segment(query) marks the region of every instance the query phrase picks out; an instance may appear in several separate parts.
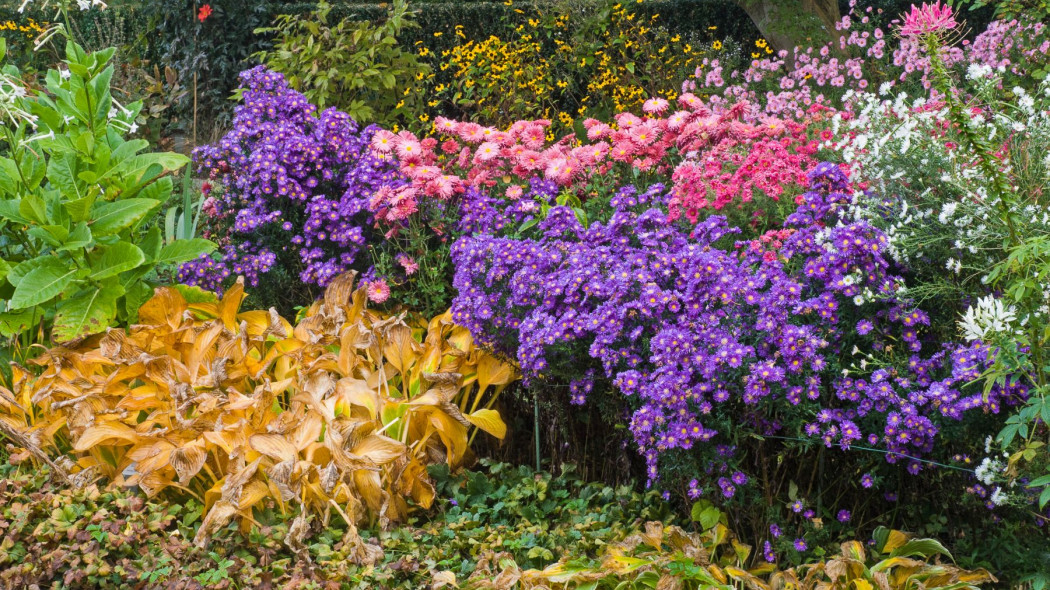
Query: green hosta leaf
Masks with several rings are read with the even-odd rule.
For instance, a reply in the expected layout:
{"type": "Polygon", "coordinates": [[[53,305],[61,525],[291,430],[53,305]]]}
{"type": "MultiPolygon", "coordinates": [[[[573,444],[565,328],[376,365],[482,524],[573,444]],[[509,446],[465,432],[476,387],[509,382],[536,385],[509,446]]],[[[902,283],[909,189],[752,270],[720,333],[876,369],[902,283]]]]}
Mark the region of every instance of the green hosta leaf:
{"type": "Polygon", "coordinates": [[[890,553],[892,557],[905,556],[920,556],[927,559],[938,554],[945,555],[950,559],[954,560],[949,551],[939,542],[933,539],[912,539],[890,553]]]}
{"type": "Polygon", "coordinates": [[[111,235],[137,223],[143,219],[160,204],[157,200],[132,198],[113,202],[105,202],[96,204],[92,210],[93,220],[90,227],[93,235],[97,237],[111,235]]]}
{"type": "Polygon", "coordinates": [[[92,263],[90,279],[99,280],[115,276],[125,271],[136,268],[145,263],[146,259],[142,251],[136,246],[128,242],[118,242],[110,246],[106,247],[100,258],[92,263]]]}
{"type": "Polygon", "coordinates": [[[215,244],[208,240],[198,238],[189,240],[177,240],[163,247],[160,252],[155,261],[158,264],[171,264],[185,262],[196,258],[202,254],[210,252],[215,249],[215,244]]]}
{"type": "Polygon", "coordinates": [[[61,294],[74,281],[76,270],[57,258],[47,256],[42,263],[27,274],[19,281],[9,304],[11,309],[21,309],[42,304],[61,294]]]}
{"type": "Polygon", "coordinates": [[[116,317],[116,301],[123,293],[123,289],[113,281],[100,288],[89,288],[78,293],[74,296],[60,302],[55,317],[52,333],[53,338],[60,342],[72,340],[84,335],[101,332],[113,323],[116,317]]]}
{"type": "Polygon", "coordinates": [[[0,260],[0,284],[3,284],[7,276],[12,269],[11,265],[7,262],[1,259],[0,260]]]}
{"type": "Polygon", "coordinates": [[[218,301],[216,294],[196,286],[178,284],[173,286],[180,293],[187,303],[191,304],[198,303],[213,303],[218,301]]]}

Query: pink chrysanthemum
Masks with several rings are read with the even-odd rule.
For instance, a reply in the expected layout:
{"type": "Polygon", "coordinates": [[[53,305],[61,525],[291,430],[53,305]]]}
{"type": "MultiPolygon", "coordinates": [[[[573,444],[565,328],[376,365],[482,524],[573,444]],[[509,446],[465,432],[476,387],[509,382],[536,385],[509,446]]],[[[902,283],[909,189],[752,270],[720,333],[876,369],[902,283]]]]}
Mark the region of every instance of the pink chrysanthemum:
{"type": "Polygon", "coordinates": [[[410,276],[416,273],[419,268],[418,262],[409,256],[403,253],[397,255],[396,259],[399,264],[404,270],[406,274],[410,276]]]}
{"type": "Polygon", "coordinates": [[[913,37],[950,30],[955,28],[958,24],[950,6],[944,5],[939,1],[932,4],[923,4],[920,8],[912,4],[910,12],[904,15],[904,21],[900,29],[900,36],[905,37],[913,37]]]}
{"type": "Polygon", "coordinates": [[[499,145],[494,142],[486,141],[479,146],[476,155],[476,159],[481,162],[487,162],[494,159],[500,155],[500,150],[499,145]]]}
{"type": "Polygon", "coordinates": [[[400,139],[396,143],[396,149],[398,157],[403,161],[414,161],[418,159],[422,156],[423,150],[422,146],[418,141],[411,139],[400,139]]]}
{"type": "Polygon", "coordinates": [[[667,109],[669,104],[667,100],[662,98],[651,98],[646,100],[642,108],[643,112],[650,114],[661,114],[667,109]]]}
{"type": "Polygon", "coordinates": [[[367,289],[367,298],[374,303],[380,304],[386,301],[390,295],[390,288],[385,279],[379,279],[369,282],[367,289]]]}
{"type": "Polygon", "coordinates": [[[371,147],[381,153],[389,153],[394,148],[396,135],[387,130],[378,130],[373,137],[371,141],[371,147]]]}

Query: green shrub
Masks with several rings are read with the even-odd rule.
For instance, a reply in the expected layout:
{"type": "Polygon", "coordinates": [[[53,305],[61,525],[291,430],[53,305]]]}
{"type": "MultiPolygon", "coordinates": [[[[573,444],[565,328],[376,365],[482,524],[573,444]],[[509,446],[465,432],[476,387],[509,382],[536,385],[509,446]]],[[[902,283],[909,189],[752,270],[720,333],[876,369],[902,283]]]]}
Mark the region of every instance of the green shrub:
{"type": "Polygon", "coordinates": [[[343,20],[330,24],[331,4],[321,1],[314,12],[307,15],[278,15],[275,27],[256,29],[257,34],[277,36],[272,49],[266,49],[252,55],[272,70],[283,74],[293,88],[300,91],[320,109],[337,107],[361,123],[376,123],[389,128],[415,116],[421,110],[423,97],[417,92],[411,92],[410,87],[430,73],[430,67],[398,42],[404,30],[418,27],[408,9],[406,0],[395,0],[380,24],[364,21],[343,20]]]}

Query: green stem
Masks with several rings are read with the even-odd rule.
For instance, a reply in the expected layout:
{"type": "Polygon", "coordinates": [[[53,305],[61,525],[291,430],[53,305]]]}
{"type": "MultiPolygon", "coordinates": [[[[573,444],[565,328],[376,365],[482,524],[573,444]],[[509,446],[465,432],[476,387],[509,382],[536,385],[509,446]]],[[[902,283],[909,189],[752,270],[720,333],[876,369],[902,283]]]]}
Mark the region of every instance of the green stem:
{"type": "Polygon", "coordinates": [[[537,472],[541,471],[541,454],[539,418],[538,392],[534,390],[534,432],[535,446],[536,468],[537,472]]]}

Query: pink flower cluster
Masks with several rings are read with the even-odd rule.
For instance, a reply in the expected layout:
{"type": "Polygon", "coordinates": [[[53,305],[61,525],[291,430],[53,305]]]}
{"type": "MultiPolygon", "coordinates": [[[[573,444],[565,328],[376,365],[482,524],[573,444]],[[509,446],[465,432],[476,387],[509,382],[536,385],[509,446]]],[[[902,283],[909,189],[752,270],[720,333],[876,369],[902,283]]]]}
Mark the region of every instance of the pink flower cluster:
{"type": "MultiPolygon", "coordinates": [[[[792,52],[783,51],[767,58],[753,59],[745,69],[727,72],[720,59],[705,59],[692,78],[683,82],[682,91],[710,95],[709,104],[717,112],[745,100],[752,106],[742,115],[745,121],[757,122],[769,117],[802,119],[813,104],[839,108],[837,100],[849,90],[860,91],[871,90],[885,83],[887,89],[911,79],[930,90],[929,60],[913,32],[922,29],[942,31],[958,27],[949,7],[937,4],[914,8],[907,16],[908,21],[892,20],[889,25],[902,28],[900,43],[890,47],[891,32],[873,25],[872,16],[883,12],[869,7],[861,14],[856,13],[856,0],[851,0],[851,10],[836,26],[840,35],[836,42],[817,47],[795,47],[792,52]]],[[[949,67],[976,63],[993,67],[1010,66],[1015,74],[1022,74],[1039,63],[1046,64],[1050,41],[1037,40],[1045,25],[1012,22],[994,22],[971,43],[965,39],[959,47],[942,48],[942,58],[949,67]]]]}
{"type": "Polygon", "coordinates": [[[669,206],[671,219],[684,215],[692,222],[697,222],[701,211],[709,207],[719,210],[734,201],[751,202],[756,188],[773,200],[777,200],[786,191],[806,185],[806,175],[816,163],[814,156],[818,148],[818,141],[808,138],[806,125],[789,121],[757,126],[729,126],[738,136],[720,138],[700,159],[683,161],[675,170],[672,176],[674,191],[669,206]]]}
{"type": "Polygon", "coordinates": [[[942,5],[939,0],[932,4],[925,3],[920,6],[911,5],[911,9],[906,15],[903,23],[900,28],[900,36],[905,37],[916,37],[928,34],[936,34],[956,28],[958,24],[950,6],[942,5]]]}
{"type": "Polygon", "coordinates": [[[807,123],[770,119],[759,125],[739,120],[748,106],[742,102],[716,114],[694,95],[687,92],[678,98],[675,110],[667,100],[653,98],[643,105],[644,116],[620,112],[610,123],[589,119],[585,121],[586,139],[571,134],[550,143],[547,139],[548,120],[518,121],[505,130],[438,117],[434,123],[439,138],[420,139],[410,132],[377,132],[370,146],[379,154],[397,158],[401,172],[410,182],[402,187],[385,187],[373,197],[372,207],[381,221],[400,222],[416,211],[419,197],[449,200],[469,188],[498,189],[508,200],[517,200],[526,192],[530,179],[545,179],[585,197],[587,182],[619,166],[671,176],[673,183],[672,217],[684,215],[695,221],[701,208],[721,209],[734,200],[750,202],[756,189],[775,199],[788,187],[804,184],[806,172],[813,166],[817,142],[807,137],[807,123]]]}

